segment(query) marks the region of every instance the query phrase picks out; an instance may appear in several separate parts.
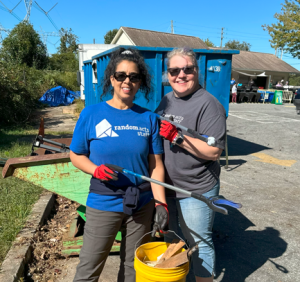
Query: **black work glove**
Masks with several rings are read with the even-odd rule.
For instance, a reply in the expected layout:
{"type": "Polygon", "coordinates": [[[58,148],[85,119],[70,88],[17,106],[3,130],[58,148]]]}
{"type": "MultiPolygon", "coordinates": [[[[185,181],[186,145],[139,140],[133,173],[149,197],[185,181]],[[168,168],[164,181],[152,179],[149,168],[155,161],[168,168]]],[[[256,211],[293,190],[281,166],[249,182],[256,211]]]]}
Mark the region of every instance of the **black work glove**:
{"type": "Polygon", "coordinates": [[[155,205],[156,211],[154,218],[154,222],[153,229],[151,235],[154,238],[157,231],[163,233],[164,233],[163,230],[167,225],[169,220],[169,215],[168,208],[167,204],[159,203],[155,205]]]}

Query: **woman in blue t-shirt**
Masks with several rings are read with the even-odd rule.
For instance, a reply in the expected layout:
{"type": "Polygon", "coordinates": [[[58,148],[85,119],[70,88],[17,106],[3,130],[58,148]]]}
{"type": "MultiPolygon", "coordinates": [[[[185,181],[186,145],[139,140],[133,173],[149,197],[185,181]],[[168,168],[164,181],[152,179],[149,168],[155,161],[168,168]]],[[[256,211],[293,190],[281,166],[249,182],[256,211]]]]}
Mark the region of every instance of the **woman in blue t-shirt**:
{"type": "Polygon", "coordinates": [[[166,226],[168,219],[168,211],[166,203],[164,188],[160,185],[145,183],[141,180],[133,176],[117,173],[105,164],[113,164],[164,182],[164,169],[161,156],[163,151],[157,118],[153,113],[133,103],[135,96],[138,91],[142,92],[148,101],[150,91],[151,79],[143,58],[137,50],[120,48],[113,52],[104,74],[102,97],[111,92],[112,99],[98,104],[86,107],[81,113],[75,128],[71,145],[70,157],[73,165],[86,173],[91,174],[90,191],[86,205],[86,221],[83,238],[83,246],[80,253],[80,261],[78,265],[74,281],[98,281],[118,231],[122,230],[122,239],[120,252],[121,262],[118,277],[118,282],[135,282],[135,271],[133,266],[135,246],[145,243],[150,237],[138,242],[141,237],[150,231],[154,205],[153,197],[154,197],[156,210],[154,229],[159,230],[166,226]]]}

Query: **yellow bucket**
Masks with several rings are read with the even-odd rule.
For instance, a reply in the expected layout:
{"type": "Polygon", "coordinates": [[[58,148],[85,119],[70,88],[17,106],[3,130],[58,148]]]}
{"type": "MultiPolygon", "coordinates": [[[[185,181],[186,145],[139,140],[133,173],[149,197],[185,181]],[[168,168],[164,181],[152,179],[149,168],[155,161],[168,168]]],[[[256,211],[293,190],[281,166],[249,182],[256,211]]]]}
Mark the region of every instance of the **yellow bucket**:
{"type": "MultiPolygon", "coordinates": [[[[145,261],[156,261],[158,256],[164,253],[167,249],[169,243],[161,242],[152,242],[140,246],[135,252],[134,267],[136,271],[136,282],[166,282],[164,281],[173,282],[186,282],[186,276],[189,271],[189,264],[188,262],[178,267],[165,269],[157,268],[148,265],[142,262],[145,261]]],[[[181,251],[184,251],[183,247],[181,251]]]]}

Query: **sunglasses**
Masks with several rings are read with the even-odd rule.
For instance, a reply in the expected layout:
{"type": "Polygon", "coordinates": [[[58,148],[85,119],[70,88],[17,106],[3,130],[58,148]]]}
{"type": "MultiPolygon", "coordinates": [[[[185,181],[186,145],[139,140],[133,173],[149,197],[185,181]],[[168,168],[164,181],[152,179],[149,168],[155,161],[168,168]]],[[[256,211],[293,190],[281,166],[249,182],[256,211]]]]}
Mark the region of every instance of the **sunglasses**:
{"type": "Polygon", "coordinates": [[[125,81],[127,77],[129,78],[130,82],[131,82],[135,83],[140,81],[141,77],[140,74],[136,73],[132,73],[128,75],[127,76],[125,72],[115,72],[114,75],[114,77],[117,81],[121,82],[125,81]]]}
{"type": "Polygon", "coordinates": [[[178,76],[182,69],[185,74],[193,74],[194,70],[196,66],[192,65],[193,66],[188,66],[181,68],[168,68],[167,70],[170,74],[172,76],[178,76]]]}

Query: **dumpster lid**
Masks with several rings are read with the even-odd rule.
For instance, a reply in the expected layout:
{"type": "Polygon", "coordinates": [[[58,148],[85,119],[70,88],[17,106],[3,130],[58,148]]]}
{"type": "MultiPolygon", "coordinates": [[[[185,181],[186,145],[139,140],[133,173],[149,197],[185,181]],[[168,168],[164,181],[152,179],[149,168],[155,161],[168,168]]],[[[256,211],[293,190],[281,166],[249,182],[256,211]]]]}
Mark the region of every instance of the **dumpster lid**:
{"type": "MultiPolygon", "coordinates": [[[[149,51],[164,52],[168,52],[173,50],[175,48],[171,47],[153,47],[139,46],[125,45],[121,45],[114,48],[110,49],[92,57],[92,60],[95,59],[105,56],[120,48],[126,48],[124,49],[132,48],[136,49],[140,51],[149,51]]],[[[238,54],[241,52],[238,50],[233,50],[213,49],[194,49],[192,50],[196,53],[215,54],[238,54]]],[[[83,62],[88,64],[88,61],[83,62]]]]}

